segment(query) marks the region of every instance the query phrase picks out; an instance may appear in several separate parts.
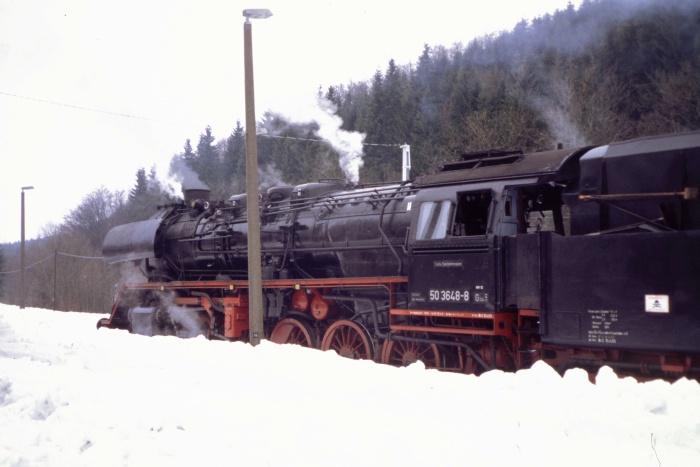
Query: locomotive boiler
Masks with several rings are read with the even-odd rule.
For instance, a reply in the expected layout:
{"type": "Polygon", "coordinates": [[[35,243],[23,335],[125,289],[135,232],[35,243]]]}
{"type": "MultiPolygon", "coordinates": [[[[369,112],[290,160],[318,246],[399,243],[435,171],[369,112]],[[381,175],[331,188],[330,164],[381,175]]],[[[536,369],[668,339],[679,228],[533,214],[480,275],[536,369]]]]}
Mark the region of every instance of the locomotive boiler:
{"type": "MultiPolygon", "coordinates": [[[[516,370],[543,359],[561,371],[576,366],[593,370],[606,364],[624,373],[670,379],[682,376],[699,378],[700,357],[700,131],[643,138],[606,145],[530,153],[494,151],[466,154],[435,173],[397,184],[353,186],[344,181],[328,180],[296,186],[273,187],[260,195],[264,317],[266,339],[334,351],[343,356],[405,366],[420,359],[429,368],[476,373],[491,369],[516,370]]],[[[246,195],[235,195],[226,201],[209,201],[207,189],[184,190],[184,202],[163,206],[148,220],[114,227],[105,238],[103,256],[108,263],[136,262],[145,276],[143,282],[123,284],[109,317],[100,321],[97,327],[120,328],[143,334],[204,335],[210,338],[245,341],[248,337],[247,226],[246,195]]]]}

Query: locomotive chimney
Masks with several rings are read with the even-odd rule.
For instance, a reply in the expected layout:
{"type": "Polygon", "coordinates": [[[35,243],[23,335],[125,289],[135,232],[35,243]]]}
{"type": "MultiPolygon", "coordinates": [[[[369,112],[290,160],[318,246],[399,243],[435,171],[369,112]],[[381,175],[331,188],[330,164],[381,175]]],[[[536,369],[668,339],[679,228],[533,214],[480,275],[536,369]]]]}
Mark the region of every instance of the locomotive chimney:
{"type": "Polygon", "coordinates": [[[184,200],[186,205],[190,205],[192,201],[197,200],[208,201],[210,196],[210,188],[198,179],[195,175],[194,177],[189,177],[182,182],[182,189],[184,200]]]}
{"type": "Polygon", "coordinates": [[[199,200],[208,201],[210,196],[210,189],[205,187],[203,188],[187,188],[182,188],[185,204],[190,205],[193,200],[199,200]]]}
{"type": "Polygon", "coordinates": [[[188,205],[194,200],[200,199],[198,200],[208,201],[210,196],[210,188],[200,180],[198,174],[191,169],[184,161],[179,161],[170,169],[173,171],[174,175],[180,182],[185,203],[188,205]]]}

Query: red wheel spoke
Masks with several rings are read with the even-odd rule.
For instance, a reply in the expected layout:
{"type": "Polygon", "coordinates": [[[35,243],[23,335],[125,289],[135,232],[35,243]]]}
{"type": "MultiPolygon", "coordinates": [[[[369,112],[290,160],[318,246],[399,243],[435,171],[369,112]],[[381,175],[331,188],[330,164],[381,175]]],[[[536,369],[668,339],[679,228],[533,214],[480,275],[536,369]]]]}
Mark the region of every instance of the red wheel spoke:
{"type": "Polygon", "coordinates": [[[355,359],[373,359],[373,347],[368,334],[362,326],[350,320],[339,320],[332,324],[326,331],[321,347],[322,350],[333,350],[342,356],[355,359]]]}
{"type": "Polygon", "coordinates": [[[317,342],[316,335],[310,325],[303,321],[292,318],[286,318],[277,323],[270,336],[270,341],[280,344],[294,344],[306,347],[317,348],[317,342]]]}
{"type": "MultiPolygon", "coordinates": [[[[398,340],[388,340],[384,342],[382,353],[381,362],[398,366],[404,366],[409,365],[417,361],[422,361],[427,368],[442,368],[442,358],[439,348],[434,344],[419,342],[407,341],[396,339],[398,340]]],[[[397,334],[403,336],[408,336],[408,334],[397,334]]]]}

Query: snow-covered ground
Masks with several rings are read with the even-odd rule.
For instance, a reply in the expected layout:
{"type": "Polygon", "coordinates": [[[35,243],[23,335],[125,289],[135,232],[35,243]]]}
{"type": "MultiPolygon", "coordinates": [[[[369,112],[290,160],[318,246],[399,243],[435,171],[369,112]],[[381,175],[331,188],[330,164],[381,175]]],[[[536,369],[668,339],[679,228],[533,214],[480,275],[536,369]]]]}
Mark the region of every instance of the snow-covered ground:
{"type": "Polygon", "coordinates": [[[571,370],[562,378],[544,363],[512,375],[494,370],[478,377],[427,370],[419,363],[404,369],[340,358],[333,353],[265,342],[254,348],[247,344],[132,335],[122,331],[94,329],[100,315],[56,312],[0,305],[0,466],[106,466],[211,465],[264,466],[450,466],[700,466],[700,384],[684,379],[672,384],[660,381],[640,383],[630,378],[618,378],[608,367],[601,370],[592,385],[582,370],[571,370]]]}

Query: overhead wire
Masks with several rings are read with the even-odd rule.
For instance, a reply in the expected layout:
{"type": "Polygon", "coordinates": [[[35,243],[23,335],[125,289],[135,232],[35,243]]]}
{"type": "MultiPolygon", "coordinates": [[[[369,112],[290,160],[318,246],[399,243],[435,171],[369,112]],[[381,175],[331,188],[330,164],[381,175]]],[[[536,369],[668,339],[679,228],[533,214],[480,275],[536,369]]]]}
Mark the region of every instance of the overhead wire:
{"type": "MultiPolygon", "coordinates": [[[[82,259],[98,259],[102,260],[104,258],[101,256],[86,256],[76,255],[60,252],[56,252],[56,253],[48,256],[30,265],[25,267],[25,271],[32,268],[52,258],[56,255],[64,256],[82,259]]],[[[21,272],[21,269],[17,269],[12,271],[0,271],[0,274],[12,274],[21,272]]]]}
{"type": "MultiPolygon", "coordinates": [[[[176,124],[180,125],[181,123],[128,114],[92,108],[44,99],[31,97],[0,91],[0,95],[3,95],[11,97],[70,108],[126,118],[136,119],[163,123],[176,124]]],[[[287,136],[278,135],[258,134],[257,136],[263,137],[293,140],[326,142],[327,140],[315,138],[307,138],[287,136]]],[[[394,147],[401,147],[401,144],[366,143],[362,143],[363,146],[394,147]]]]}
{"type": "Polygon", "coordinates": [[[162,122],[162,120],[153,119],[151,118],[122,113],[115,112],[97,109],[81,106],[42,99],[19,95],[0,91],[0,95],[2,95],[33,101],[66,107],[81,110],[88,111],[129,118],[162,122]]]}

